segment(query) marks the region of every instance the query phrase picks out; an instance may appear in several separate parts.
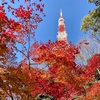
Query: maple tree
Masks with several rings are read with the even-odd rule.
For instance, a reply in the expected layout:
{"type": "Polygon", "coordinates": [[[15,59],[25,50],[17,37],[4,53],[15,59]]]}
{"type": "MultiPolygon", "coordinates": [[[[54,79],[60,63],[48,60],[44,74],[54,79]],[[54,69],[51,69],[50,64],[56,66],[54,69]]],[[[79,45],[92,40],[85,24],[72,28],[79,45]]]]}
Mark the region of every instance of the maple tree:
{"type": "MultiPolygon", "coordinates": [[[[82,99],[89,100],[95,99],[95,100],[99,99],[100,94],[99,93],[99,88],[96,88],[96,86],[99,86],[100,73],[99,69],[100,65],[100,54],[96,54],[89,59],[86,66],[84,67],[80,66],[76,64],[75,59],[76,55],[79,54],[79,50],[80,46],[75,46],[70,43],[69,43],[66,41],[57,41],[53,43],[49,41],[47,41],[49,42],[44,44],[44,43],[32,45],[32,49],[34,49],[34,51],[32,54],[34,55],[32,59],[36,62],[40,64],[44,63],[47,65],[43,67],[46,68],[44,67],[48,67],[47,74],[42,77],[42,79],[37,78],[38,84],[34,85],[37,86],[34,88],[38,91],[34,91],[32,94],[33,96],[37,94],[47,94],[54,97],[54,100],[78,100],[82,99]],[[98,80],[98,84],[97,82],[98,80]],[[91,93],[90,91],[91,89],[91,93]]],[[[85,42],[87,45],[89,44],[85,42]]]]}
{"type": "Polygon", "coordinates": [[[1,70],[0,77],[0,98],[2,99],[6,99],[10,97],[13,100],[15,99],[13,98],[21,99],[25,100],[26,99],[30,100],[34,98],[31,97],[31,87],[30,83],[27,83],[29,78],[27,78],[27,75],[20,72],[22,71],[21,65],[24,63],[28,62],[28,66],[30,69],[30,57],[29,52],[30,50],[31,40],[35,41],[34,36],[34,30],[37,29],[38,23],[42,21],[42,16],[46,16],[45,15],[43,11],[44,6],[41,2],[41,0],[37,1],[37,2],[30,0],[26,0],[20,1],[22,0],[14,1],[16,0],[11,0],[10,3],[6,0],[2,0],[1,2],[0,9],[0,52],[0,72],[1,70]],[[16,52],[20,52],[21,53],[23,57],[20,63],[19,64],[14,61],[14,60],[16,57],[16,52]],[[19,4],[18,7],[14,7],[15,3],[19,4]],[[20,51],[19,46],[23,47],[22,48],[20,51]],[[11,17],[8,17],[9,14],[11,14],[11,17]],[[20,3],[23,2],[23,4],[20,3]],[[24,85],[27,84],[29,85],[24,85]],[[20,65],[21,67],[19,67],[20,65]]]}
{"type": "MultiPolygon", "coordinates": [[[[22,5],[20,1],[22,0],[17,1],[13,0],[10,1],[11,4],[8,3],[7,0],[2,0],[2,4],[0,7],[0,99],[3,100],[11,98],[13,100],[16,98],[18,100],[99,100],[100,96],[100,81],[99,83],[100,77],[100,54],[96,54],[91,57],[87,62],[86,66],[78,65],[76,62],[77,55],[80,54],[80,47],[81,45],[76,46],[69,42],[64,40],[60,41],[53,42],[49,41],[46,43],[38,43],[35,39],[35,32],[34,32],[38,25],[42,20],[42,16],[45,16],[44,11],[43,13],[44,4],[41,3],[42,0],[35,2],[31,0],[23,0],[24,4],[22,5]],[[16,56],[17,52],[18,52],[22,54],[22,58],[20,62],[16,62],[16,56]],[[16,2],[19,3],[19,7],[13,7],[12,5],[16,4],[16,2]],[[8,16],[8,11],[12,16],[10,19],[8,16]],[[19,48],[20,45],[22,49],[19,48]]],[[[88,45],[88,42],[85,42],[86,45],[88,45]]],[[[61,28],[61,32],[63,30],[62,26],[61,28]]]]}

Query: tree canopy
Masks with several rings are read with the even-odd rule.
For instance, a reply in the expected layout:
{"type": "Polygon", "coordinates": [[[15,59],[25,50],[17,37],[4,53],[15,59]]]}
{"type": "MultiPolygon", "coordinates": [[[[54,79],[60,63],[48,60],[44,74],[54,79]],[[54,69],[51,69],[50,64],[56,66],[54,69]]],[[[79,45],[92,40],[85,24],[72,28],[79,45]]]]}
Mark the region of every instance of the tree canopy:
{"type": "MultiPolygon", "coordinates": [[[[90,44],[86,41],[81,41],[78,45],[74,45],[70,42],[68,42],[64,40],[52,42],[49,40],[48,42],[44,43],[38,43],[36,39],[35,38],[35,29],[37,29],[39,24],[42,20],[45,15],[44,10],[44,4],[42,4],[42,0],[37,0],[37,2],[33,0],[22,0],[24,1],[18,0],[19,1],[11,0],[10,3],[6,0],[2,0],[2,2],[0,6],[0,99],[3,100],[9,100],[9,98],[12,100],[67,100],[99,100],[100,98],[100,53],[96,53],[92,55],[87,59],[86,58],[87,62],[85,65],[81,64],[78,64],[76,61],[78,56],[82,55],[84,53],[81,49],[89,45],[90,44]],[[20,62],[17,62],[17,56],[16,56],[19,52],[22,56],[20,62]],[[18,7],[14,7],[15,3],[19,3],[18,7]],[[8,17],[8,13],[12,15],[8,17]],[[22,4],[20,3],[23,2],[22,4]]],[[[81,29],[86,33],[89,29],[93,31],[93,34],[99,42],[99,38],[96,36],[99,35],[99,12],[100,8],[98,6],[98,8],[94,10],[89,12],[88,16],[84,17],[83,20],[81,29]]],[[[83,49],[88,53],[88,49],[83,49]]]]}
{"type": "MultiPolygon", "coordinates": [[[[97,8],[90,11],[89,10],[89,14],[83,18],[81,28],[82,31],[86,33],[87,31],[91,30],[92,32],[92,34],[98,41],[100,44],[100,6],[97,7],[97,8]]],[[[89,0],[89,2],[90,2],[90,1],[89,0]]]]}

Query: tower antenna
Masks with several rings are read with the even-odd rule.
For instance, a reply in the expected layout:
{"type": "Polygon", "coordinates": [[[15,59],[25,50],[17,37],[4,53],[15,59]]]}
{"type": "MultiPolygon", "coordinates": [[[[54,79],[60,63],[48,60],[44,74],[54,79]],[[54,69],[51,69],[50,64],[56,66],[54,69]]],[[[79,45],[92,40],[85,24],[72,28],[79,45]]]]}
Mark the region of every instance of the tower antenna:
{"type": "Polygon", "coordinates": [[[60,9],[60,17],[62,17],[62,9],[60,9]]]}

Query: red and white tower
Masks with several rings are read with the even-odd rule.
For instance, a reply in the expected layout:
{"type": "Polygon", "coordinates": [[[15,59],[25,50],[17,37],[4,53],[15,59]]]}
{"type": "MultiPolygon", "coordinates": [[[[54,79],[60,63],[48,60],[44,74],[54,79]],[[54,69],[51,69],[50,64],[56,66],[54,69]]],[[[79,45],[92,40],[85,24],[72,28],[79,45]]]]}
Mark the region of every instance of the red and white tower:
{"type": "Polygon", "coordinates": [[[67,41],[67,34],[65,28],[64,18],[63,18],[62,14],[62,10],[60,10],[60,17],[58,21],[58,31],[57,40],[60,41],[67,41]]]}

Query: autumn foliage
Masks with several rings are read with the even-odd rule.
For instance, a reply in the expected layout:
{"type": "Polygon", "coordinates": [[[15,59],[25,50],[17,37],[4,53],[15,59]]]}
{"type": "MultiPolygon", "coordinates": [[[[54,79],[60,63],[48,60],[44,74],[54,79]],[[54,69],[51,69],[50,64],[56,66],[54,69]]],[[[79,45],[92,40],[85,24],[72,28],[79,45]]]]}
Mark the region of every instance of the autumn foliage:
{"type": "Polygon", "coordinates": [[[44,98],[50,98],[47,100],[99,100],[100,98],[100,84],[99,79],[100,81],[100,54],[95,54],[92,58],[88,59],[88,64],[87,62],[86,66],[78,65],[76,62],[76,58],[77,56],[80,52],[80,46],[73,45],[72,43],[65,41],[59,41],[53,42],[49,41],[46,43],[38,43],[35,38],[35,29],[37,29],[38,24],[42,21],[42,17],[45,16],[44,11],[43,13],[44,4],[41,3],[42,0],[36,1],[38,2],[34,2],[31,0],[23,0],[24,4],[22,5],[20,0],[17,1],[11,0],[9,5],[8,0],[2,0],[2,4],[0,6],[0,100],[9,100],[9,98],[13,100],[16,98],[16,100],[42,100],[44,98]],[[15,56],[19,53],[22,55],[18,58],[22,58],[20,62],[16,61],[17,56],[15,56]],[[20,4],[17,8],[14,7],[10,5],[15,5],[16,2],[20,4]],[[10,13],[12,17],[10,18],[7,13],[10,13]]]}

